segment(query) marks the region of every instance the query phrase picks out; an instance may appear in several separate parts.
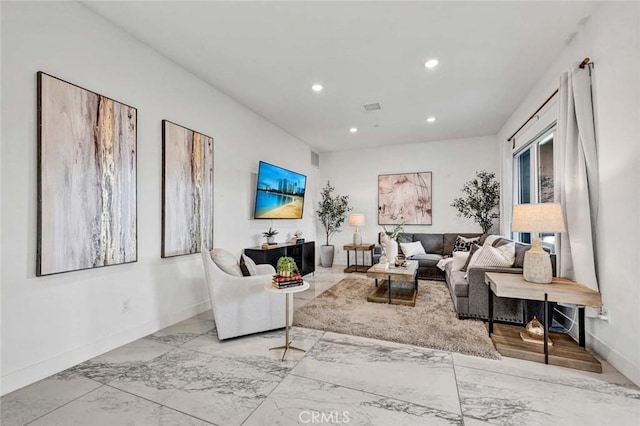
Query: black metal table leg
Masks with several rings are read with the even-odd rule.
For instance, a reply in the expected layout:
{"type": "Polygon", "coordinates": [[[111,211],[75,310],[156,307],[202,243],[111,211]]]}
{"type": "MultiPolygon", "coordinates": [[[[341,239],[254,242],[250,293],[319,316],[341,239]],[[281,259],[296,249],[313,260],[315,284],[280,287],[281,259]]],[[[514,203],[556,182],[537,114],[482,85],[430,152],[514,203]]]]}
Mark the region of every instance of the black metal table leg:
{"type": "Polygon", "coordinates": [[[490,284],[491,283],[487,282],[488,292],[488,326],[489,336],[490,338],[493,333],[493,316],[494,312],[493,300],[493,296],[490,284]]]}
{"type": "MultiPolygon", "coordinates": [[[[347,252],[347,268],[350,268],[351,264],[350,266],[350,254],[349,256],[350,250],[346,250],[347,252]]],[[[357,259],[357,256],[356,257],[357,259]]]]}
{"type": "Polygon", "coordinates": [[[585,346],[585,308],[583,307],[578,307],[578,318],[579,340],[579,346],[584,348],[585,346]]]}
{"type": "Polygon", "coordinates": [[[548,332],[549,324],[549,318],[548,299],[548,295],[549,294],[545,293],[544,302],[544,354],[545,364],[548,364],[548,338],[549,330],[548,332]]]}
{"type": "Polygon", "coordinates": [[[390,305],[391,303],[391,277],[392,276],[388,275],[388,299],[390,305]]]}

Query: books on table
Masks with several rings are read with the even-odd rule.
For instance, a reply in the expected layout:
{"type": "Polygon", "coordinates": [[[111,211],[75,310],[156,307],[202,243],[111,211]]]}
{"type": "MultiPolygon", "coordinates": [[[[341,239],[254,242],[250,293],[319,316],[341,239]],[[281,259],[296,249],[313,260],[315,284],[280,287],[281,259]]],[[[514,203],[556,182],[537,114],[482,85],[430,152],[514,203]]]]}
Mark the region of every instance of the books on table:
{"type": "Polygon", "coordinates": [[[274,275],[272,281],[272,286],[275,288],[280,289],[294,287],[299,286],[303,284],[302,276],[297,273],[287,277],[279,275],[274,275]]]}

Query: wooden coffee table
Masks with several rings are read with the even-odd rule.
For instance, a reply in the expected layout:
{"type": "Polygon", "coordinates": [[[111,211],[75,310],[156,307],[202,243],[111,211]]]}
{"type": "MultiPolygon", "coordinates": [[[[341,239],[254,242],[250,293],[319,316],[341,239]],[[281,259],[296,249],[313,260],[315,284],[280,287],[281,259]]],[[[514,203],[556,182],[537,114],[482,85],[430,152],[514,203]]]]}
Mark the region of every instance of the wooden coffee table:
{"type": "Polygon", "coordinates": [[[391,265],[386,270],[378,264],[373,266],[367,270],[367,278],[374,278],[376,287],[366,299],[370,302],[396,304],[401,304],[411,306],[415,306],[418,287],[417,273],[418,265],[418,261],[407,261],[407,267],[395,267],[391,265]],[[379,279],[383,280],[379,286],[378,283],[379,279]],[[407,287],[407,282],[412,284],[407,287]]]}

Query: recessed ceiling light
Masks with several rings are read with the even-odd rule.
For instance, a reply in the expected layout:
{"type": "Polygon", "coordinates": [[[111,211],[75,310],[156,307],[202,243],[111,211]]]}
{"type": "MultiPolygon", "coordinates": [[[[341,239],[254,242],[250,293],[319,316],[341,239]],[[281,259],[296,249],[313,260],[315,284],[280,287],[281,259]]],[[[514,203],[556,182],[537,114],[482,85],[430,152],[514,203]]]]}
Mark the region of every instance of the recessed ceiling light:
{"type": "Polygon", "coordinates": [[[431,116],[426,119],[426,120],[428,123],[432,123],[436,121],[436,117],[432,116],[431,116]]]}
{"type": "Polygon", "coordinates": [[[312,86],[312,90],[316,92],[319,92],[323,90],[323,86],[320,84],[315,84],[312,86]]]}
{"type": "Polygon", "coordinates": [[[358,131],[359,130],[355,127],[353,127],[348,130],[352,133],[357,133],[358,131]]]}
{"type": "Polygon", "coordinates": [[[425,62],[425,67],[429,69],[431,69],[435,67],[439,64],[439,62],[438,60],[434,58],[435,59],[431,59],[425,62]]]}

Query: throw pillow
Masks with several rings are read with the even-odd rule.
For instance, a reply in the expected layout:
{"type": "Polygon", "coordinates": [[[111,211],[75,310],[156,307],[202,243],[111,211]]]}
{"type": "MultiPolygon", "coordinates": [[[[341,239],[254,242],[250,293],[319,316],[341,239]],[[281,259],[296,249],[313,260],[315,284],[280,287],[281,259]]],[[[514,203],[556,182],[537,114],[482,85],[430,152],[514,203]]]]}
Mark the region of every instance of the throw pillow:
{"type": "Polygon", "coordinates": [[[230,275],[239,277],[243,276],[239,265],[234,256],[230,253],[223,249],[215,248],[210,252],[212,259],[221,270],[230,275]]]}
{"type": "Polygon", "coordinates": [[[452,267],[451,271],[461,271],[464,266],[469,258],[470,252],[466,252],[458,251],[459,252],[454,252],[452,253],[453,257],[452,267]]]}
{"type": "Polygon", "coordinates": [[[483,245],[495,246],[495,243],[502,238],[500,235],[488,235],[485,239],[483,245]]]}
{"type": "Polygon", "coordinates": [[[258,275],[256,265],[254,261],[249,257],[242,253],[240,260],[240,268],[242,272],[243,276],[253,276],[258,275]]]}
{"type": "Polygon", "coordinates": [[[471,249],[468,255],[468,257],[461,271],[466,272],[470,264],[477,258],[477,254],[481,247],[480,245],[474,244],[471,249]]]}
{"type": "Polygon", "coordinates": [[[413,242],[409,243],[400,243],[400,246],[405,257],[409,258],[415,255],[422,254],[426,254],[424,248],[420,242],[413,242]]]}
{"type": "Polygon", "coordinates": [[[514,242],[498,247],[496,247],[485,245],[478,251],[478,255],[474,262],[467,267],[476,266],[503,267],[510,267],[513,265],[515,258],[515,243],[514,242]]]}
{"type": "Polygon", "coordinates": [[[454,244],[453,252],[461,251],[462,252],[469,252],[473,244],[478,242],[480,237],[475,237],[469,238],[458,236],[454,244]]]}

